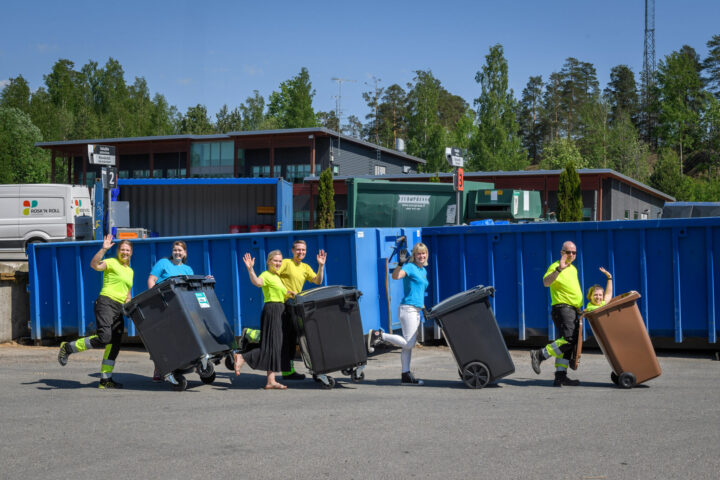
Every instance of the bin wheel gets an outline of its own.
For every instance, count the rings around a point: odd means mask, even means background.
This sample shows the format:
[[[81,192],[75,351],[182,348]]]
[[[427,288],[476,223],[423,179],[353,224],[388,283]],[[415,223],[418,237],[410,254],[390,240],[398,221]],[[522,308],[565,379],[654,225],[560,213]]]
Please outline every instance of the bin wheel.
[[[481,362],[472,362],[463,367],[462,379],[468,388],[473,388],[473,389],[486,387],[490,380],[490,372],[487,366]]]
[[[636,383],[636,379],[634,375],[630,372],[624,372],[619,376],[618,381],[618,385],[620,388],[627,389],[632,388]]]
[[[214,372],[209,376],[200,376],[202,383],[207,385],[211,384],[215,381],[216,377],[216,373]]]
[[[198,366],[197,371],[203,384],[211,384],[215,381],[216,377],[216,373],[214,367],[212,363],[207,363],[207,367],[204,371],[201,366]]]
[[[318,381],[321,385],[323,389],[329,390],[334,388],[336,382],[334,378],[330,376],[327,376],[328,384],[326,384],[323,382],[319,380]]]
[[[360,382],[364,380],[365,379],[365,375],[364,372],[360,372],[359,374],[355,371],[353,371],[351,375],[351,380],[354,382]]]
[[[618,375],[614,373],[616,372],[611,372],[610,377],[612,382],[616,385],[618,385],[619,381]]]
[[[178,373],[174,375],[175,380],[179,383],[175,384],[172,384],[172,390],[175,391],[184,391],[187,387],[187,380],[184,376],[184,375]]]
[[[352,369],[342,369],[341,372],[344,376],[352,376],[350,375],[354,372],[353,371]]]
[[[225,367],[229,370],[234,372],[234,359],[232,354],[228,354],[227,356],[226,354],[224,361]]]

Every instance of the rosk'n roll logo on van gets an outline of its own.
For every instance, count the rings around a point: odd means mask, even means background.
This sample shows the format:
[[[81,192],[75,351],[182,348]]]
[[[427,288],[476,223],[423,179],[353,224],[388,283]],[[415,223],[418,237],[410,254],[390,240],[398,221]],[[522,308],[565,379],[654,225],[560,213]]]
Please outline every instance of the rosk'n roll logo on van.
[[[23,202],[23,207],[25,207],[23,210],[23,215],[28,216],[26,215],[30,215],[32,209],[36,208],[38,204],[37,200],[26,200],[24,201]]]

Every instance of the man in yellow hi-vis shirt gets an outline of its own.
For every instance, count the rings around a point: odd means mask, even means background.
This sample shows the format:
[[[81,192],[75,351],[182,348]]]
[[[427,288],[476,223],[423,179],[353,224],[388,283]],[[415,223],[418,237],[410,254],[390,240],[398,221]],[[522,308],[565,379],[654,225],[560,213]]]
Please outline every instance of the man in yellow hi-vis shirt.
[[[543,277],[543,284],[550,289],[552,309],[551,313],[552,319],[559,336],[555,341],[547,345],[542,349],[530,351],[531,365],[536,374],[540,374],[540,363],[551,356],[555,358],[555,373],[554,386],[578,386],[580,382],[567,377],[567,371],[572,353],[577,342],[579,324],[583,301],[583,293],[579,283],[577,268],[571,263],[577,258],[577,248],[573,242],[566,241],[562,247],[560,260],[551,264]]]
[[[324,277],[324,266],[327,255],[324,250],[319,250],[317,256],[318,270],[317,275],[309,265],[303,262],[307,252],[306,242],[302,240],[296,240],[293,244],[291,251],[294,257],[283,259],[281,268],[277,272],[284,286],[291,291],[300,293],[306,281],[321,285]],[[284,380],[301,380],[305,378],[304,374],[297,373],[294,369],[292,360],[294,356],[297,341],[296,334],[289,309],[286,302],[286,308],[283,320],[283,338],[282,375]],[[260,330],[244,329],[241,338],[241,350],[245,350],[248,343],[259,343],[261,334]]]

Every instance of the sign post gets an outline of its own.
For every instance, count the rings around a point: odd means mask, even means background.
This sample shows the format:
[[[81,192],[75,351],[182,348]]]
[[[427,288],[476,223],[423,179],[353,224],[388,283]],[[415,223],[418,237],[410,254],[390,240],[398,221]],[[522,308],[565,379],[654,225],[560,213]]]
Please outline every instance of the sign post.
[[[96,145],[88,144],[88,158],[90,164],[98,165],[102,165],[101,173],[104,203],[103,222],[103,236],[112,232],[112,227],[110,219],[110,214],[112,207],[110,190],[116,187],[117,183],[116,154],[115,146]]]
[[[453,147],[446,147],[445,152],[448,163],[454,168],[453,175],[453,181],[454,189],[456,192],[456,225],[460,225],[461,221],[461,193],[464,188],[464,173],[463,169],[464,163],[464,159],[462,155],[461,149]]]

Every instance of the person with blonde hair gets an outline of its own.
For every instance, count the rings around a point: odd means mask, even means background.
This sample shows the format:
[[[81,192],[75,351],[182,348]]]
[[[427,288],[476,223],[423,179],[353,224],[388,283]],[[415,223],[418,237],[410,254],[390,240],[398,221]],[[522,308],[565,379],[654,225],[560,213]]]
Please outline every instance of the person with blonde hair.
[[[589,302],[586,307],[586,311],[592,311],[602,306],[606,305],[613,295],[612,276],[607,270],[600,266],[600,271],[606,276],[607,280],[606,287],[604,290],[600,285],[596,284],[590,287],[587,293],[587,298]]]
[[[290,296],[294,296],[295,292],[288,290],[284,285],[278,273],[282,265],[283,260],[281,250],[273,250],[267,255],[267,270],[257,276],[254,271],[255,260],[248,252],[244,255],[243,260],[246,266],[252,284],[262,289],[265,304],[261,314],[261,332],[260,347],[247,352],[235,354],[235,374],[239,376],[241,367],[246,363],[254,370],[265,370],[267,374],[267,381],[264,388],[268,390],[275,389],[284,391],[288,387],[276,381],[275,372],[281,371],[283,364],[283,315],[285,308],[285,300]]]
[[[423,381],[415,378],[410,370],[411,352],[415,345],[420,324],[425,294],[428,284],[426,267],[429,252],[427,246],[422,243],[417,243],[412,250],[412,255],[409,259],[407,249],[401,250],[398,255],[398,264],[392,273],[393,280],[403,280],[404,295],[399,307],[398,316],[402,329],[402,335],[387,334],[379,330],[372,330],[368,332],[367,346],[369,353],[373,352],[376,345],[383,341],[402,348],[401,357],[401,385],[424,385]]]

